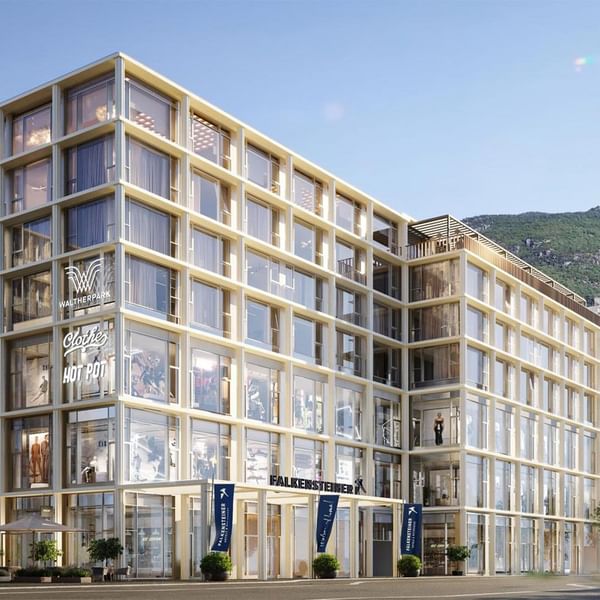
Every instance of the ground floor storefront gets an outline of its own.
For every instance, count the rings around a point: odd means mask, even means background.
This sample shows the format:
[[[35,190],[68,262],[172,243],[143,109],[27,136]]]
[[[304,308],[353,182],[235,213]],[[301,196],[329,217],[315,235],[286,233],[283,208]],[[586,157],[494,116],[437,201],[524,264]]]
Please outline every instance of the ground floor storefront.
[[[125,548],[119,564],[130,566],[131,578],[201,578],[200,561],[209,550],[215,537],[211,481],[173,486],[134,487],[82,493],[6,497],[1,504],[2,521],[9,523],[32,512],[83,531],[57,535],[64,565],[90,565],[87,550],[89,539],[118,536]],[[598,573],[598,532],[588,523],[581,521],[436,507],[424,509],[422,529],[422,575],[449,575],[459,567],[468,575],[518,574],[532,572],[579,574]],[[231,576],[237,579],[311,578],[312,560],[316,554],[315,537],[319,492],[240,484],[235,489],[230,553],[234,567]],[[327,551],[336,555],[340,563],[339,577],[376,577],[395,576],[399,555],[403,505],[401,501],[341,493]],[[13,566],[28,565],[32,535],[2,534],[3,563]],[[467,545],[471,554],[463,566],[448,562],[445,548],[453,544]],[[38,534],[38,538],[51,538],[56,534]]]

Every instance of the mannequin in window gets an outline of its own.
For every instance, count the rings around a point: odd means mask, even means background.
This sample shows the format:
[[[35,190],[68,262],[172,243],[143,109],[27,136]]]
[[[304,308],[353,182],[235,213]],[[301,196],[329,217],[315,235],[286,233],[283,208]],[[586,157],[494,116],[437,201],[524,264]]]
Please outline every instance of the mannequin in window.
[[[439,411],[434,421],[434,428],[433,426],[435,437],[435,445],[438,446],[443,444],[444,419]]]

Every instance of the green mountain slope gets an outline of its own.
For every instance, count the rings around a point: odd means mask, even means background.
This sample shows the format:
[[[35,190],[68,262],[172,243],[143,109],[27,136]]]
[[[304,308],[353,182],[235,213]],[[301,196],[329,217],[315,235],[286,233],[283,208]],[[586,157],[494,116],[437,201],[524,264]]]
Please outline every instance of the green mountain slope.
[[[515,215],[483,215],[462,219],[465,223],[501,245],[569,288],[590,300],[594,297],[600,297],[600,207],[596,207],[584,212],[562,213],[552,214],[532,212]]]

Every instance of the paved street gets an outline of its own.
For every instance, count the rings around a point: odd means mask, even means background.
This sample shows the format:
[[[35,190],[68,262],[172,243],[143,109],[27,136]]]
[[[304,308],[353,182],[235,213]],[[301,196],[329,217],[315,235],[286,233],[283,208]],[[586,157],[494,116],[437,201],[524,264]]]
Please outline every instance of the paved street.
[[[189,599],[230,600],[364,600],[466,599],[500,600],[550,598],[572,600],[597,600],[600,596],[600,577],[523,577],[463,578],[444,577],[440,578],[351,580],[345,579],[322,581],[243,582],[239,581],[218,584],[173,582],[131,582],[116,584],[98,584],[83,586],[60,585],[44,586],[0,584],[0,599],[37,600],[108,600],[125,598],[129,600],[185,600]]]

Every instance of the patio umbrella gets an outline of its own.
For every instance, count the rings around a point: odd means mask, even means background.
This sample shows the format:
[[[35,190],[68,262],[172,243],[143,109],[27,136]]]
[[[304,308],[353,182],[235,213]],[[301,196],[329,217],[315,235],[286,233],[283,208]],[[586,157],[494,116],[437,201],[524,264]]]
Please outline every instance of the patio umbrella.
[[[30,514],[15,521],[0,526],[0,531],[13,534],[21,534],[32,533],[32,542],[35,542],[36,533],[72,532],[81,532],[86,530],[78,528],[67,526],[42,517],[36,514]]]

